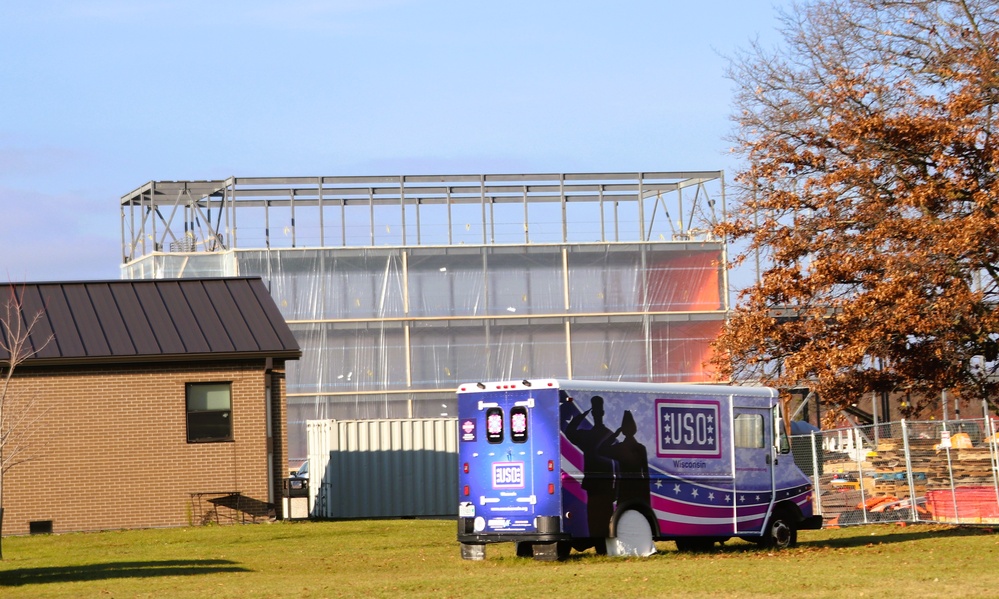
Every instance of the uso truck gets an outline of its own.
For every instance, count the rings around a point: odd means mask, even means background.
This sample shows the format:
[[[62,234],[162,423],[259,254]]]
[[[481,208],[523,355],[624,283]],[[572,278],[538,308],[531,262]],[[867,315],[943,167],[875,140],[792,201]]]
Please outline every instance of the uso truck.
[[[822,516],[812,515],[812,484],[792,460],[775,389],[706,385],[623,383],[540,379],[533,380],[462,384],[458,389],[459,479],[458,539],[464,559],[484,559],[486,543],[517,542],[517,555],[549,560],[565,558],[572,549],[619,555],[651,555],[657,540],[674,540],[679,550],[701,550],[736,536],[771,548],[795,545],[798,529],[820,529]]]

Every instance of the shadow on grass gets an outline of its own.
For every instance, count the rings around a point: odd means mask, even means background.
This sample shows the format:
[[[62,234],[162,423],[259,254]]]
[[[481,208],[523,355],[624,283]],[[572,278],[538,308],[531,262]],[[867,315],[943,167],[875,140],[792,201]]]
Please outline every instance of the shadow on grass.
[[[175,560],[128,562],[115,562],[83,565],[17,569],[0,571],[0,587],[6,587],[59,582],[69,582],[127,578],[144,578],[164,576],[184,576],[234,572],[247,572],[248,570],[229,560]]]
[[[948,538],[981,536],[994,534],[994,529],[990,527],[921,527],[917,524],[895,529],[890,532],[885,532],[885,528],[874,529],[870,526],[859,526],[846,528],[844,536],[812,540],[802,539],[802,535],[807,535],[809,531],[799,534],[798,548],[819,549],[828,549],[862,547],[871,545],[913,542],[924,540]],[[735,540],[721,545],[716,545],[707,550],[685,552],[691,555],[700,554],[723,553],[733,554],[763,552],[773,552],[774,550],[761,547],[749,541]]]
[[[992,528],[976,527],[923,527],[916,524],[901,528],[897,528],[892,532],[885,533],[883,528],[872,532],[869,526],[859,526],[848,529],[857,533],[849,536],[837,537],[811,541],[799,540],[798,546],[821,548],[825,547],[836,548],[858,547],[873,544],[885,544],[909,542],[932,539],[959,537],[971,537],[995,534]]]

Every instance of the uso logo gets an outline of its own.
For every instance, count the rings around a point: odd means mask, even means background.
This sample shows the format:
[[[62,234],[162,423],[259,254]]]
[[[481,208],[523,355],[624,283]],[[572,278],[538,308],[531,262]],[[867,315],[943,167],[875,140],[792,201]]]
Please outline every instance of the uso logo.
[[[661,457],[693,457],[716,458],[721,456],[721,449],[718,431],[720,407],[718,402],[709,401],[658,399],[656,403],[657,427],[657,454]]]

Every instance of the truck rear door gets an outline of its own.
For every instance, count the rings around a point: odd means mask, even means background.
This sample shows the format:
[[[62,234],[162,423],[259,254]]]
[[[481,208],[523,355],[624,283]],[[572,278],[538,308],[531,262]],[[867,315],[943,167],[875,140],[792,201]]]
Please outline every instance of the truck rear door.
[[[480,534],[536,532],[536,516],[559,515],[559,476],[557,401],[557,389],[518,388],[480,391],[459,395],[460,516],[475,518],[475,532]]]

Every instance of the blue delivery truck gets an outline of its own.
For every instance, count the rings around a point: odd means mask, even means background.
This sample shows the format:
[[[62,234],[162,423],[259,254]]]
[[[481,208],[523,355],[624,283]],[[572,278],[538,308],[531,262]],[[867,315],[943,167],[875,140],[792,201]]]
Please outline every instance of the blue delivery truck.
[[[776,390],[770,388],[703,385],[624,383],[547,379],[462,384],[458,389],[459,447],[459,496],[458,539],[464,559],[484,559],[488,543],[516,542],[518,555],[544,560],[563,559],[572,550],[595,548],[598,553],[647,556],[655,552],[655,541],[673,540],[680,550],[701,550],[736,536],[774,549],[795,545],[798,529],[820,529],[822,519],[812,511],[812,484],[792,460]]]

